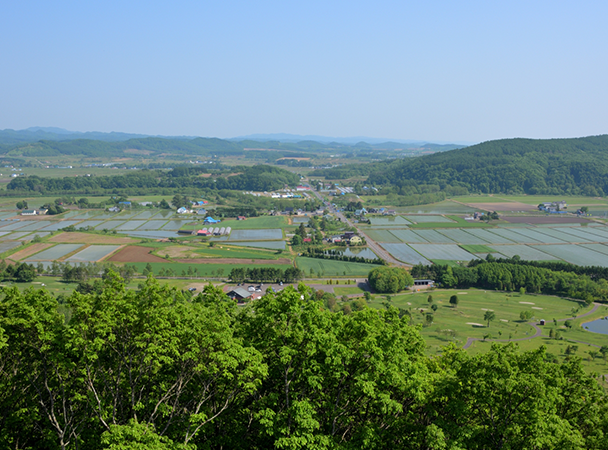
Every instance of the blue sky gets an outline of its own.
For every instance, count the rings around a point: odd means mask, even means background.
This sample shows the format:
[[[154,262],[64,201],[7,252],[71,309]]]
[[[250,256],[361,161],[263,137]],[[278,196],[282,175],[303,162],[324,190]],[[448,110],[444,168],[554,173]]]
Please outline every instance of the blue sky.
[[[256,133],[285,133],[473,142],[510,137],[571,137],[607,133],[608,74],[608,2],[602,1],[403,1],[178,1],[174,2],[134,1],[9,1],[0,2],[0,129],[54,126],[80,131],[119,131],[152,134],[230,137]]]

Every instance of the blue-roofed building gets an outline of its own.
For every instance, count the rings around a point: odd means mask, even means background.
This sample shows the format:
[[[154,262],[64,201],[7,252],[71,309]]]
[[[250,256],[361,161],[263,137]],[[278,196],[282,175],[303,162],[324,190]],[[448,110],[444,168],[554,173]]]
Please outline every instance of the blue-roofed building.
[[[205,218],[204,223],[218,223],[222,221],[214,219],[210,216],[209,216]]]

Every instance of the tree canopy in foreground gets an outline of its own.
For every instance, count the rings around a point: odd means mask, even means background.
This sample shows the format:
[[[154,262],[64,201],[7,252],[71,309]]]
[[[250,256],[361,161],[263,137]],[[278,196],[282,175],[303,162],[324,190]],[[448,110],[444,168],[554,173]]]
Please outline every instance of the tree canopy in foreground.
[[[375,310],[366,308],[348,315],[330,312],[303,286],[269,294],[243,308],[238,308],[219,289],[209,286],[196,297],[159,284],[151,277],[139,291],[126,290],[120,277],[111,275],[99,293],[73,293],[59,309],[56,299],[46,291],[3,288],[0,300],[0,448],[175,449],[373,449],[384,448],[429,449],[608,449],[608,398],[594,379],[584,373],[576,357],[563,364],[552,363],[543,350],[520,352],[513,344],[494,346],[488,353],[472,356],[454,347],[447,347],[442,356],[430,359],[424,355],[424,342],[417,327],[413,327],[395,309]]]

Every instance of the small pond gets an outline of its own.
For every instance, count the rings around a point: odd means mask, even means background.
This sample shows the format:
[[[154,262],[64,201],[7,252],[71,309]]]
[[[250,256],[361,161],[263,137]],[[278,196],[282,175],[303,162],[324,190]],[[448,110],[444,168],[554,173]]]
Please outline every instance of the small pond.
[[[584,329],[592,332],[604,334],[608,334],[608,316],[607,318],[603,318],[587,323],[583,324]]]

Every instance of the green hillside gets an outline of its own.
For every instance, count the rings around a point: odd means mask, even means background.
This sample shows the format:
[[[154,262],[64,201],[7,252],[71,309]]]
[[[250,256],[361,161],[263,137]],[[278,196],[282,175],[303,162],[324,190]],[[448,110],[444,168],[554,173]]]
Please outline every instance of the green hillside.
[[[520,193],[533,194],[564,194],[596,196],[603,196],[608,190],[608,135],[570,139],[535,140],[531,139],[509,139],[490,141],[462,149],[438,153],[413,159],[400,160],[385,164],[376,165],[369,177],[369,183],[402,187],[414,186],[419,184],[436,185],[443,189],[447,186],[457,186],[466,188],[471,192],[516,194]]]

